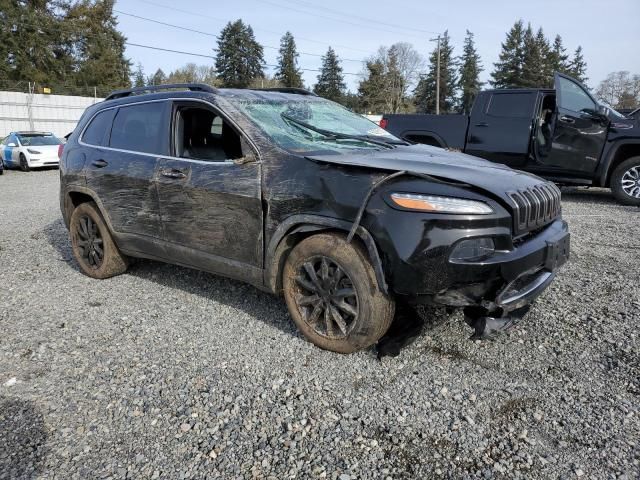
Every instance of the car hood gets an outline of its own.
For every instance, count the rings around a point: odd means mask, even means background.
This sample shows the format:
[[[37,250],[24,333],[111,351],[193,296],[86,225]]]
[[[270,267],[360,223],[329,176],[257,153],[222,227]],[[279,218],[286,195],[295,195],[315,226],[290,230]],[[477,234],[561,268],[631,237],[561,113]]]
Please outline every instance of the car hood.
[[[467,184],[481,189],[492,194],[512,206],[513,200],[507,195],[509,191],[523,190],[546,182],[537,176],[525,172],[514,170],[509,167],[462,153],[425,145],[398,146],[393,149],[378,151],[370,151],[338,155],[318,155],[308,156],[309,160],[339,165],[346,165],[370,168],[389,171],[404,171],[432,176],[439,179]]]
[[[26,145],[22,148],[37,151],[42,153],[51,154],[55,153],[57,156],[59,145],[42,145],[26,146]]]

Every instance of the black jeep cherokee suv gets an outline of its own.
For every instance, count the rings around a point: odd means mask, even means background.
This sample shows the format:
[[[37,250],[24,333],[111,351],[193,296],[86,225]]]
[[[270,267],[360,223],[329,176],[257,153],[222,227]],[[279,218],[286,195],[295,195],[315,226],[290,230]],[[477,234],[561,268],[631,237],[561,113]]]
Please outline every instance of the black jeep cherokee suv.
[[[424,145],[408,145],[367,120],[330,101],[297,89],[257,90],[214,89],[204,85],[175,85],[154,89],[137,89],[115,92],[104,101],[88,108],[65,146],[61,164],[61,207],[77,262],[84,273],[95,278],[105,278],[125,272],[130,257],[143,257],[200,269],[242,280],[274,293],[283,292],[292,318],[304,334],[319,347],[347,353],[372,345],[386,332],[392,322],[396,300],[465,308],[476,322],[505,318],[525,308],[547,287],[570,252],[568,226],[561,218],[560,192],[555,186],[532,175],[474,157]]]

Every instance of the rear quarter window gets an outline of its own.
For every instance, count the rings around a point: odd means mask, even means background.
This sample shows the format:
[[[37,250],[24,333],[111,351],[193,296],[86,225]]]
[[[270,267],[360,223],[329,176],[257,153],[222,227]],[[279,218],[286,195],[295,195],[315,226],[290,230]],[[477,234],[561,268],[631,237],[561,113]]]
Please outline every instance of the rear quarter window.
[[[157,154],[167,154],[166,149],[168,133],[165,129],[165,102],[154,102],[120,107],[114,119],[110,140],[110,147],[137,152]]]
[[[106,110],[99,113],[93,117],[83,134],[82,139],[83,142],[90,145],[101,146],[106,146],[108,141],[108,135],[111,129],[113,118],[115,114],[114,108],[109,110]]]
[[[497,94],[492,94],[487,111],[487,115],[498,117],[523,118],[531,118],[533,114],[533,94],[529,93],[501,93]]]

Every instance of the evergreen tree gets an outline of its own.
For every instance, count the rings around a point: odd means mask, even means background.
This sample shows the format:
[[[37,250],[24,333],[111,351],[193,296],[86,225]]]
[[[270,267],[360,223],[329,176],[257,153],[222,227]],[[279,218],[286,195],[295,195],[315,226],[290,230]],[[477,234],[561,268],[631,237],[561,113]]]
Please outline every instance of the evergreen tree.
[[[133,82],[132,82],[134,87],[144,87],[146,84],[146,79],[145,77],[143,68],[141,63],[138,63],[137,68],[135,74],[134,72]]]
[[[148,78],[147,83],[148,86],[152,86],[166,84],[167,82],[167,77],[163,70],[159,68],[154,74]]]
[[[256,78],[264,77],[263,64],[264,64],[263,47],[256,41],[252,28],[244,23],[240,19],[232,23],[230,21],[222,30],[217,40],[218,50],[215,66],[223,87],[246,88]]]
[[[366,67],[367,71],[366,76],[359,84],[358,89],[359,104],[365,113],[385,113],[386,101],[386,94],[387,78],[385,70],[385,66],[380,60],[366,61]]]
[[[76,85],[93,86],[102,86],[104,91],[130,86],[130,73],[131,62],[124,56],[126,38],[117,30],[117,21],[113,14],[114,0],[80,0],[69,8],[65,19],[74,24],[80,34],[78,41],[74,47],[77,52],[78,68],[74,76]]]
[[[340,101],[345,93],[346,87],[344,80],[343,71],[338,58],[334,50],[330,46],[326,54],[322,59],[322,64],[320,73],[317,78],[317,82],[314,88],[314,92],[320,96],[335,101]]]
[[[542,29],[539,29],[537,35],[534,36],[533,31],[529,23],[523,35],[523,45],[524,51],[522,67],[522,73],[517,86],[528,88],[538,88],[548,86],[550,82],[551,75],[548,68],[548,62],[549,46]]]
[[[458,85],[457,72],[457,63],[453,53],[453,47],[450,43],[450,38],[446,30],[440,41],[440,90],[439,107],[440,113],[449,113],[453,112],[457,102],[456,94]],[[437,71],[438,51],[437,46],[430,56],[428,73],[421,77],[414,91],[414,101],[418,112],[423,113],[435,113],[436,109],[436,85]]]
[[[568,73],[569,67],[568,55],[566,54],[566,50],[562,43],[562,39],[560,35],[556,35],[555,39],[550,51],[549,56],[549,67],[552,73],[558,72],[561,73]]]
[[[521,82],[524,60],[524,26],[522,20],[518,20],[507,34],[506,40],[502,45],[502,50],[499,57],[499,61],[493,65],[495,68],[491,75],[492,79],[490,83],[496,88],[521,87]]]
[[[585,84],[588,79],[586,76],[586,71],[587,67],[586,62],[584,58],[581,46],[578,46],[574,53],[573,59],[571,61],[569,67],[569,74],[576,79]]]
[[[463,49],[463,55],[459,58],[460,68],[460,74],[459,87],[461,91],[460,106],[463,113],[469,113],[475,99],[483,84],[479,79],[479,75],[483,70],[480,57],[476,50],[474,42],[474,34],[467,29]]]
[[[278,67],[275,76],[284,86],[289,87],[301,88],[303,85],[301,73],[297,65],[297,59],[299,55],[297,52],[294,37],[290,32],[287,32],[281,39],[278,61]]]

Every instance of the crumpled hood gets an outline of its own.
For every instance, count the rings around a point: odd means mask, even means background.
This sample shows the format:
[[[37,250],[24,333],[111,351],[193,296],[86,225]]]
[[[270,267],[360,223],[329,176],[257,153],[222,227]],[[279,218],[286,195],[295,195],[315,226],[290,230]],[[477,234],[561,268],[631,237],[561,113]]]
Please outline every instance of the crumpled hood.
[[[511,205],[514,201],[507,195],[507,191],[523,190],[546,181],[532,174],[515,170],[503,165],[462,153],[425,145],[412,145],[377,151],[368,151],[350,154],[334,155],[315,155],[306,157],[312,160],[332,164],[357,166],[390,171],[405,171],[429,175],[440,179],[465,183],[489,192],[505,201]]]

